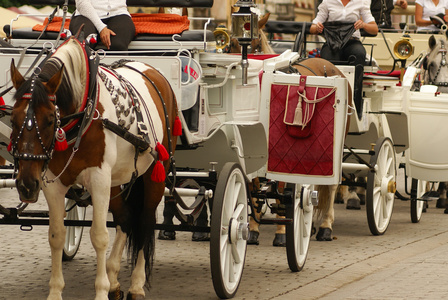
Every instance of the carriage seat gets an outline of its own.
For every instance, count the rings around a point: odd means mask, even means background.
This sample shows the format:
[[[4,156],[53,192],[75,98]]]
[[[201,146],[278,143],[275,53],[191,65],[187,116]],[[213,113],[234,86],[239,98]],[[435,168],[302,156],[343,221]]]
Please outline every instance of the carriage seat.
[[[213,4],[213,0],[166,0],[162,1],[154,0],[127,0],[127,5],[135,7],[211,7]],[[185,42],[186,44],[185,48],[193,48],[203,44],[194,43],[189,46],[188,42],[198,42],[202,43],[207,42],[214,42],[215,40],[213,32],[209,30],[185,30],[179,34],[179,37],[176,37],[176,41]],[[152,48],[150,42],[173,42],[173,36],[170,34],[145,34],[138,34],[129,46],[129,50],[140,50]],[[42,31],[35,31],[30,28],[23,28],[10,30],[10,24],[3,26],[3,29],[14,46],[22,46],[20,40],[36,40],[40,35]],[[64,0],[32,0],[29,4],[36,5],[48,5],[61,6],[64,4]],[[56,40],[58,36],[58,32],[50,32],[48,31],[43,33],[40,39],[44,42],[50,40]],[[69,0],[69,5],[74,5],[74,0]],[[30,42],[25,42],[23,46],[25,46]],[[166,47],[165,43],[162,47]]]
[[[300,52],[303,58],[308,56],[307,49],[307,36],[311,34],[310,32],[311,22],[284,21],[270,20],[265,25],[264,31],[269,34],[269,43],[276,53],[282,53],[286,50],[290,49],[294,52]],[[295,40],[274,40],[272,38],[275,33],[280,34],[288,34],[295,35]],[[368,33],[361,29],[361,37],[369,37],[376,36]],[[351,63],[346,61],[340,62],[336,61],[332,61],[333,64],[340,65],[346,65]],[[371,59],[366,59],[365,65],[368,66],[372,65]],[[370,56],[372,56],[374,45],[369,45],[365,44],[365,46],[371,46]],[[317,42],[313,41],[312,44],[316,43],[321,44],[324,42]],[[365,51],[369,52],[367,47]]]
[[[36,40],[42,32],[40,31],[36,31],[31,28],[23,28],[13,29],[11,36],[10,31],[10,25],[8,24],[3,27],[4,32],[6,33],[8,38],[15,39],[32,39]],[[179,34],[179,37],[175,40],[182,41],[204,41],[204,30],[186,30]],[[135,37],[134,41],[172,41],[172,35],[146,34],[140,34]],[[47,31],[42,34],[41,39],[44,40],[56,40],[58,36],[58,32],[53,32]],[[213,32],[209,30],[205,30],[205,41],[209,42],[215,40]]]

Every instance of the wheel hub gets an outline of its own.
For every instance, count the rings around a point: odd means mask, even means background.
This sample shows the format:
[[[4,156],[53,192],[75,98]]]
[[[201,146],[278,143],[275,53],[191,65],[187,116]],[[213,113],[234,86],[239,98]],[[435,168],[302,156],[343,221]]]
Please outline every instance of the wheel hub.
[[[386,195],[388,193],[395,193],[396,189],[396,183],[392,176],[388,176],[390,177],[383,177],[381,183],[381,193],[382,195]]]
[[[229,241],[231,244],[236,242],[240,240],[248,240],[249,238],[249,223],[247,222],[239,222],[237,219],[231,218],[229,224]]]

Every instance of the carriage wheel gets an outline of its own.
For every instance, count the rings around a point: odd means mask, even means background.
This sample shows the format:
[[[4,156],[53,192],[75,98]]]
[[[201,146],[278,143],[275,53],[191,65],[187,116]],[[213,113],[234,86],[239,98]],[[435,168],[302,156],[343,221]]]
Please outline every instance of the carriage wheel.
[[[214,195],[211,219],[210,250],[211,270],[213,283],[216,294],[221,298],[230,298],[234,296],[240,283],[245,260],[247,241],[249,232],[248,223],[248,214],[247,209],[248,199],[247,184],[241,168],[237,163],[226,163],[220,173]]]
[[[310,195],[311,187],[308,185],[301,187],[301,185],[296,184],[293,193],[293,203],[286,211],[286,217],[294,221],[290,224],[286,225],[286,247],[288,263],[290,270],[294,272],[297,272],[303,269],[308,253],[312,227],[313,207]]]
[[[62,259],[64,261],[69,261],[73,259],[78,251],[81,241],[83,230],[83,226],[66,226],[66,235]],[[86,208],[84,207],[79,207],[74,200],[66,198],[65,201],[65,207],[66,211],[68,210],[65,220],[85,220]]]
[[[378,139],[374,149],[375,154],[371,157],[370,164],[375,167],[375,172],[369,172],[367,178],[366,205],[367,218],[370,230],[373,235],[383,235],[389,226],[394,203],[394,196],[396,188],[396,176],[395,153],[392,141],[388,138],[382,137]]]
[[[411,191],[416,191],[416,194],[412,193],[411,196],[411,219],[412,223],[417,223],[420,221],[423,211],[426,202],[420,199],[425,192],[426,190],[426,184],[427,182],[422,180],[418,180],[413,178],[412,181],[412,186]]]

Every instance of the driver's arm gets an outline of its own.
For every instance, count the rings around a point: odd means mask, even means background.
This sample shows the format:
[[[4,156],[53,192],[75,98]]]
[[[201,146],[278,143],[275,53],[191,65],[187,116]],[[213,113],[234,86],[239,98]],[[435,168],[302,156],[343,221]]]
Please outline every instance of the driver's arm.
[[[365,29],[363,30],[370,34],[375,35],[378,33],[378,27],[375,21],[374,21],[367,23],[366,23],[361,20],[357,20],[354,25],[356,30],[361,29]]]

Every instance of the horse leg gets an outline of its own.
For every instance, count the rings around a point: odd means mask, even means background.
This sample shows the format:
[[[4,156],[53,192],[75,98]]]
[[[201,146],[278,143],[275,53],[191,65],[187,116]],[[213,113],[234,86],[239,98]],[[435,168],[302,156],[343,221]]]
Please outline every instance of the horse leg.
[[[345,185],[339,185],[337,189],[336,194],[335,201],[333,201],[337,204],[344,204],[345,195],[349,192],[346,190],[349,188]]]
[[[276,228],[275,236],[273,242],[273,246],[286,247],[286,227],[283,225],[277,225],[277,230]],[[278,182],[278,190],[281,195],[284,192],[285,184],[284,182]],[[281,216],[277,214],[276,217],[279,218],[285,218],[285,216]],[[280,200],[276,199],[277,204],[280,204]]]
[[[62,292],[65,285],[62,270],[62,253],[65,241],[66,231],[64,224],[65,209],[64,196],[67,191],[63,186],[55,183],[46,188],[43,189],[49,209],[49,223],[48,238],[51,251],[51,274],[49,283],[50,291],[47,299],[50,300],[62,299]]]
[[[208,220],[207,205],[204,205],[201,212],[200,213],[194,224],[194,225],[198,226],[207,227],[208,225]],[[209,241],[210,239],[210,234],[207,232],[198,232],[194,231],[192,235],[192,241]]]
[[[106,224],[110,197],[110,193],[111,177],[109,172],[109,175],[105,174],[95,174],[99,177],[91,175],[89,184],[85,186],[89,192],[90,191],[92,197],[93,215],[92,226],[90,230],[90,234],[91,242],[96,252],[97,258],[97,270],[95,284],[96,295],[95,300],[108,299],[108,295],[110,288],[110,283],[107,276],[106,265],[106,253],[109,243],[109,235]]]
[[[176,208],[176,204],[175,200],[171,197],[165,197],[163,212],[163,220],[162,224],[171,225],[173,225],[173,219],[175,215]],[[158,239],[163,240],[175,240],[176,236],[176,232],[174,231],[170,231],[161,229],[158,235]]]
[[[109,205],[109,210],[112,212],[114,220],[117,225],[115,238],[113,244],[112,250],[106,263],[106,267],[108,278],[110,283],[109,300],[119,300],[123,299],[123,293],[120,288],[120,285],[118,281],[118,277],[124,248],[126,243],[127,234],[121,228],[127,228],[128,225],[126,219],[129,214],[127,207],[121,196],[117,196],[122,192],[120,187],[111,188],[111,201]]]
[[[355,186],[349,186],[348,188],[348,192],[346,204],[346,209],[350,209],[359,210],[361,209],[360,204],[361,201],[360,200],[356,191],[357,191],[357,187]]]
[[[332,241],[332,225],[334,221],[334,198],[336,193],[337,185],[332,185],[330,186],[317,186],[317,188],[319,195],[318,215],[322,220],[319,230],[316,236],[317,241]]]
[[[259,245],[259,239],[258,241],[259,233],[259,222],[258,224],[252,216],[251,216],[249,220],[249,237],[247,241],[248,246],[249,245]],[[255,216],[259,221],[261,217],[261,209],[259,213],[258,211],[258,207],[257,198],[253,197],[251,197],[251,201],[254,208],[253,212]],[[260,182],[258,177],[252,180],[252,182],[250,182],[248,186],[251,193],[255,190],[253,189],[259,190],[260,188]]]
[[[446,182],[440,182],[439,185],[438,189],[439,195],[439,199],[437,200],[436,207],[439,208],[445,208],[448,203],[447,200],[447,193]]]
[[[359,177],[355,180],[360,184],[362,184],[363,185],[358,185],[356,192],[359,199],[360,199],[360,203],[361,205],[365,205],[366,201],[366,192],[367,178],[365,177]]]

